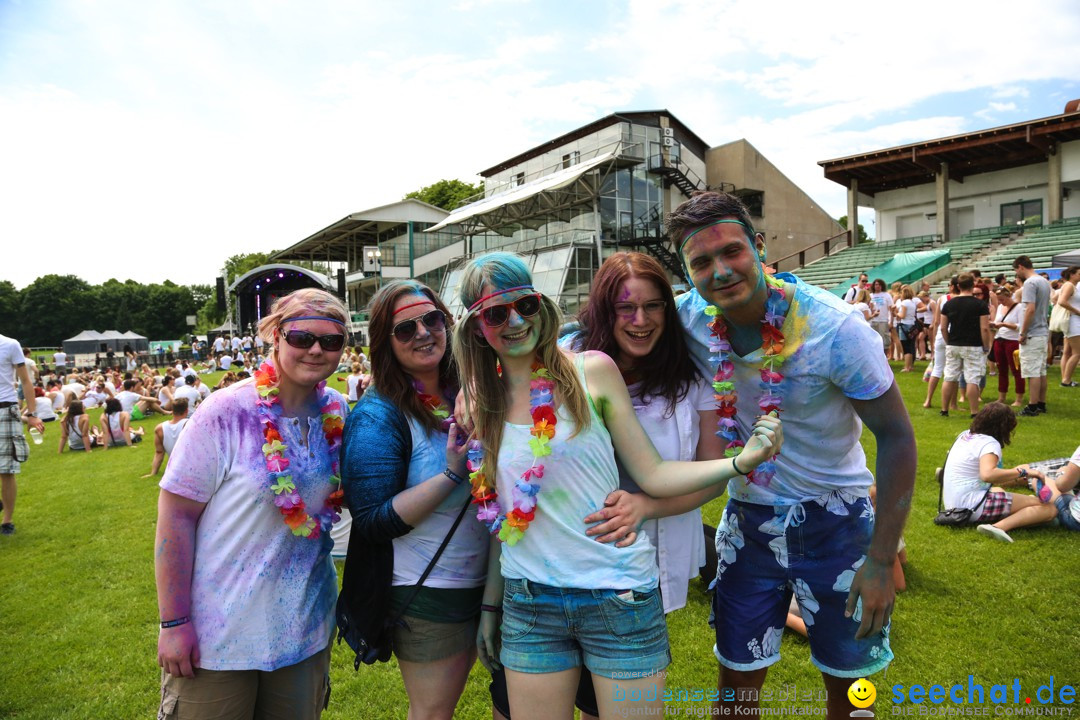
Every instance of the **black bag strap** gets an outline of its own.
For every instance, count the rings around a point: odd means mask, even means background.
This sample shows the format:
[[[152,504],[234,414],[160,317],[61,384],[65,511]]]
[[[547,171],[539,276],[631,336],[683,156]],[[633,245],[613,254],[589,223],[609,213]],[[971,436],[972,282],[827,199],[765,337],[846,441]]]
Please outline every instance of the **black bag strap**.
[[[398,624],[422,587],[424,582],[430,574],[442,553],[448,545],[453,535],[460,524],[473,498],[469,495],[450,529],[417,582],[412,589],[401,609],[390,622],[388,626],[393,627]]]

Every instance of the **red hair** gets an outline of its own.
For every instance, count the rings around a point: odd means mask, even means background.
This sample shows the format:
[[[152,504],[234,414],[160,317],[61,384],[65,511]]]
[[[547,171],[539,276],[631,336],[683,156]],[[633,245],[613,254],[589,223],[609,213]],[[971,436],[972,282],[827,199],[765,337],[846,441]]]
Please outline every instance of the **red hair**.
[[[580,313],[581,336],[575,345],[578,350],[599,350],[614,358],[618,357],[619,349],[614,337],[615,307],[622,284],[629,279],[635,277],[651,282],[665,302],[663,333],[648,356],[633,368],[633,376],[642,378],[639,396],[643,399],[662,396],[668,403],[668,414],[674,411],[674,406],[685,398],[693,381],[701,377],[687,349],[669,280],[660,264],[651,256],[636,252],[617,252],[605,260],[594,278],[587,305]]]

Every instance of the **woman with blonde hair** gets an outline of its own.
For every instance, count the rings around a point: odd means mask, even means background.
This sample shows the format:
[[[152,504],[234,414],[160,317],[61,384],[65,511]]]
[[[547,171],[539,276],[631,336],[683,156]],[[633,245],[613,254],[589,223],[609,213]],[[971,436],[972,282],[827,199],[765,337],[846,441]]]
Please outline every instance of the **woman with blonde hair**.
[[[469,445],[469,469],[477,515],[494,538],[478,637],[480,657],[487,667],[497,660],[505,667],[513,720],[570,716],[582,664],[592,674],[601,718],[625,711],[654,712],[663,705],[664,672],[670,660],[654,550],[644,534],[624,548],[594,541],[581,518],[603,507],[604,499],[619,485],[615,454],[641,489],[656,497],[684,495],[751,471],[778,451],[783,441],[779,420],[772,416],[761,418],[738,457],[701,462],[662,461],[638,422],[625,384],[614,361],[600,352],[561,352],[556,341],[563,317],[555,302],[536,290],[523,259],[513,254],[495,252],[473,259],[464,270],[459,296],[466,309],[452,343],[469,407],[475,408],[475,441]],[[616,689],[641,702],[616,702]],[[498,619],[502,615],[500,652]]]
[[[1080,280],[1080,266],[1070,266],[1063,271],[1061,276],[1064,281],[1058,294],[1056,304],[1069,312],[1069,320],[1067,329],[1064,333],[1067,351],[1062,355],[1061,378],[1061,385],[1065,387],[1077,387],[1078,385],[1073,379],[1074,372],[1080,359],[1080,296],[1077,292],[1077,284]]]
[[[155,558],[160,627],[157,661],[163,669],[160,714],[163,718],[184,707],[191,717],[273,717],[318,719],[329,694],[329,658],[337,580],[330,554],[333,543],[330,533],[343,500],[337,456],[348,403],[324,382],[338,365],[349,317],[341,301],[323,290],[303,289],[278,299],[259,325],[259,335],[273,346],[271,357],[254,377],[212,394],[192,417],[178,440],[160,486]]]
[[[878,315],[878,311],[872,300],[870,292],[866,287],[858,290],[855,296],[853,305],[857,311],[861,312],[864,318],[868,323],[872,323],[874,318]]]

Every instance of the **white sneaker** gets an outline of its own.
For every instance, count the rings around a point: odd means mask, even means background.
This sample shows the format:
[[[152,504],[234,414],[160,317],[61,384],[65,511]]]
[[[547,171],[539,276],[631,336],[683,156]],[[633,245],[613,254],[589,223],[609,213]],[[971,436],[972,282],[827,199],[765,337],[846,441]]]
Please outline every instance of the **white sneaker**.
[[[977,531],[980,533],[1001,541],[1011,543],[1013,542],[1012,538],[1004,531],[990,524],[981,524],[977,526]]]

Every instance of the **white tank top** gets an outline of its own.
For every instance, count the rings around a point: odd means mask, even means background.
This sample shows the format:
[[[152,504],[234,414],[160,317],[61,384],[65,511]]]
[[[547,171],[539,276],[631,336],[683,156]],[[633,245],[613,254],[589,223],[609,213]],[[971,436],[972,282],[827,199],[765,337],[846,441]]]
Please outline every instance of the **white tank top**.
[[[524,579],[556,587],[588,589],[605,589],[649,591],[658,586],[658,571],[653,546],[643,532],[632,546],[617,549],[614,543],[601,543],[585,535],[584,517],[602,508],[605,497],[619,487],[619,478],[610,435],[589,398],[591,426],[568,442],[575,428],[573,419],[561,406],[557,412],[556,436],[550,443],[552,454],[541,459],[544,469],[535,517],[516,545],[502,544],[501,565],[503,577]],[[504,511],[511,509],[512,488],[523,472],[531,466],[533,456],[529,446],[531,425],[505,423],[498,461],[497,488]],[[583,367],[584,354],[578,354],[577,369],[582,386],[587,390]]]
[[[162,432],[163,434],[162,441],[166,454],[171,455],[176,442],[182,429],[186,424],[189,418],[184,418],[176,423],[168,422],[162,423]]]

